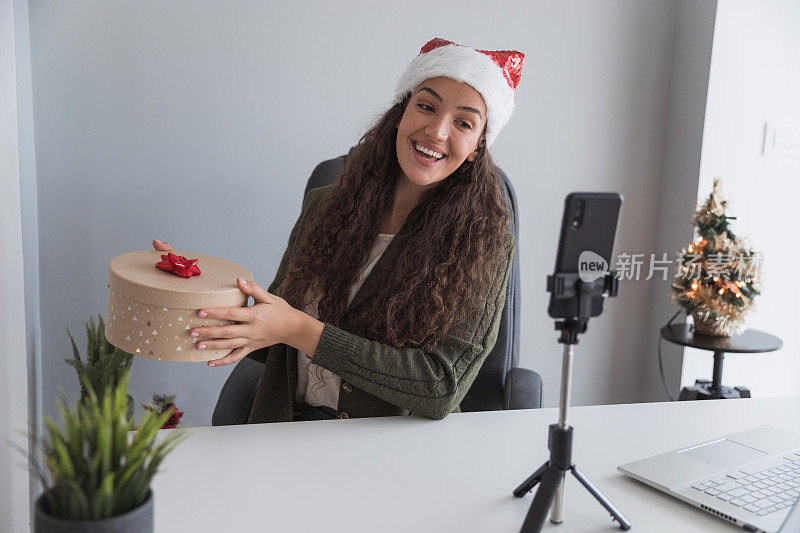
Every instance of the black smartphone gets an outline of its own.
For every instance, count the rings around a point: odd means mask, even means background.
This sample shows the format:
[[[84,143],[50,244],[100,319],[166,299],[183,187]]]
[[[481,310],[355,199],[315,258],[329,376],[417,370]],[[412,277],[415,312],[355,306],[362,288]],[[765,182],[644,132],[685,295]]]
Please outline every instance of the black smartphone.
[[[620,210],[623,198],[619,193],[571,193],[566,197],[555,266],[555,273],[577,273],[586,281],[599,277],[609,270]],[[576,318],[579,313],[579,298],[556,299],[552,292],[547,313],[554,318]],[[591,317],[601,315],[604,297],[598,296],[592,299]]]

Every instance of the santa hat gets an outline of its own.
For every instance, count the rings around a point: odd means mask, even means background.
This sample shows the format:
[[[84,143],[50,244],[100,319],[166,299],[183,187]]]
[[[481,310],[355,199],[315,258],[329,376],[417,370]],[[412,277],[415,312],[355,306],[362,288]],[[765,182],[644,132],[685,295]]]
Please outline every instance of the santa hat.
[[[398,81],[394,94],[394,102],[399,103],[424,80],[436,77],[446,77],[469,84],[481,94],[487,107],[487,121],[486,142],[487,146],[491,144],[508,121],[513,111],[515,102],[515,90],[519,83],[524,62],[524,53],[517,51],[489,51],[472,49],[440,38],[434,38],[423,46],[419,54],[408,66]]]

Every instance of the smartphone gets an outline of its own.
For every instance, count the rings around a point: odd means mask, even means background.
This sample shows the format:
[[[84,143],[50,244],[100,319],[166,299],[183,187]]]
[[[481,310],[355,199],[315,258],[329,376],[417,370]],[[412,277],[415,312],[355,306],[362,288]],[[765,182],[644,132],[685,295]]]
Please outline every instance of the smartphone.
[[[610,268],[619,215],[623,199],[619,193],[571,193],[566,198],[556,258],[555,273],[576,273],[587,280],[601,275]],[[576,318],[579,313],[579,298],[555,298],[552,291],[547,313],[554,318]],[[592,299],[591,317],[601,315],[604,297],[597,296]]]

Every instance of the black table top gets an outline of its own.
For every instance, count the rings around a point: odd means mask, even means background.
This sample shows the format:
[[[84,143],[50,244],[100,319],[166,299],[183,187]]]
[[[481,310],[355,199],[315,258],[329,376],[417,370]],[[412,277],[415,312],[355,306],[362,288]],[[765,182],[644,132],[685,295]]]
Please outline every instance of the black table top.
[[[699,349],[731,353],[760,353],[778,350],[784,345],[780,338],[758,330],[749,329],[740,335],[728,337],[719,337],[695,333],[689,324],[681,323],[663,327],[660,332],[662,338],[670,342],[680,345]]]

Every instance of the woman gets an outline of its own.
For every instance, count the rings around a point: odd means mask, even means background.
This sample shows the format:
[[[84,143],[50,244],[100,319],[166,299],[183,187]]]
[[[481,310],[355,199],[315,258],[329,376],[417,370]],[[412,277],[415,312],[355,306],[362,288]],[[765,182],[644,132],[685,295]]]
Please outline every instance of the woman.
[[[351,150],[337,183],[309,191],[275,278],[267,290],[239,278],[239,288],[255,300],[252,307],[204,309],[198,315],[237,321],[236,325],[196,328],[189,333],[197,338],[196,349],[232,349],[231,354],[207,364],[214,366],[232,364],[247,356],[266,364],[248,421],[258,422],[416,414],[439,419],[456,410],[495,342],[515,246],[499,177],[487,149],[510,117],[525,55],[515,51],[491,52],[475,50],[436,38],[426,44],[398,81],[393,105]],[[157,250],[171,249],[168,243],[153,242]]]

